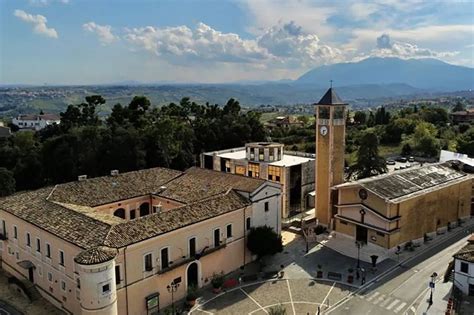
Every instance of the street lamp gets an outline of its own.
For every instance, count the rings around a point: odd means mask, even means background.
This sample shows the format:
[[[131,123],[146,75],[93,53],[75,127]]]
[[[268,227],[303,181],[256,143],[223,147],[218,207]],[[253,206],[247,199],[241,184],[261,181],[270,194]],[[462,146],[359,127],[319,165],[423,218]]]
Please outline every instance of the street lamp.
[[[172,307],[173,313],[173,315],[175,311],[174,302],[174,294],[177,290],[180,284],[181,283],[175,283],[174,281],[169,285],[168,284],[167,289],[170,294],[171,292]]]
[[[357,269],[360,269],[360,253],[361,243],[360,241],[356,241],[356,245],[358,250],[357,261]]]
[[[433,274],[429,277],[431,277],[431,281],[429,285],[430,285],[430,292],[429,305],[432,305],[433,303],[433,290],[435,287],[435,283],[436,277],[439,275],[435,272],[433,272]]]

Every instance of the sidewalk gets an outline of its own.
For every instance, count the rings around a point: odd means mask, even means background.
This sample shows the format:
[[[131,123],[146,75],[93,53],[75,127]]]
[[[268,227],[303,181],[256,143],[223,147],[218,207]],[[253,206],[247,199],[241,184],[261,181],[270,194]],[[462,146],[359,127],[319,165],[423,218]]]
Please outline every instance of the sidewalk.
[[[433,291],[433,304],[429,305],[430,290],[427,290],[423,297],[420,304],[417,309],[416,314],[430,315],[439,314],[445,314],[449,298],[451,294],[452,287],[453,285],[451,281],[444,283],[440,281],[436,283],[435,288]]]

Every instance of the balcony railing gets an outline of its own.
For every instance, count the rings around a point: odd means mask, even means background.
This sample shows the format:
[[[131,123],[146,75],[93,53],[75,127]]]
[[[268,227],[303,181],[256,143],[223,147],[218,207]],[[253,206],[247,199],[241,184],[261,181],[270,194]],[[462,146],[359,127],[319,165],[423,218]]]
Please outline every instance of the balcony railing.
[[[200,258],[208,255],[227,246],[226,241],[227,240],[223,240],[219,246],[211,248],[207,247],[207,246],[202,249],[200,253],[197,253],[193,256],[181,258],[177,259],[173,261],[170,261],[168,267],[158,270],[157,274],[162,274],[186,264],[195,260],[199,260]]]

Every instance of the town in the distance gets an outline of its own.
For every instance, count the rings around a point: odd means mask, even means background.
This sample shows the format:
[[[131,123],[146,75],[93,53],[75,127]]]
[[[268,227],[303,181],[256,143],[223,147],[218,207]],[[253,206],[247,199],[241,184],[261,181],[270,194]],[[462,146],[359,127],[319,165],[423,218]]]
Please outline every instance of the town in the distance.
[[[472,3],[392,1],[261,1],[91,2],[72,0],[0,2],[0,100],[0,315],[156,315],[160,314],[339,315],[437,315],[474,314],[474,77]]]

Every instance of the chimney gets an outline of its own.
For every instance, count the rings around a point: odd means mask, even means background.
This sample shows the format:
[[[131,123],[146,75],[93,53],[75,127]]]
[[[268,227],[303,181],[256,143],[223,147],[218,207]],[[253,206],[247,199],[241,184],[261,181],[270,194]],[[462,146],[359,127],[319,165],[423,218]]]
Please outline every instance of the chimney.
[[[119,171],[117,170],[111,170],[110,173],[111,176],[115,176],[119,175]]]
[[[78,177],[78,181],[83,181],[87,179],[87,175],[79,175]]]

